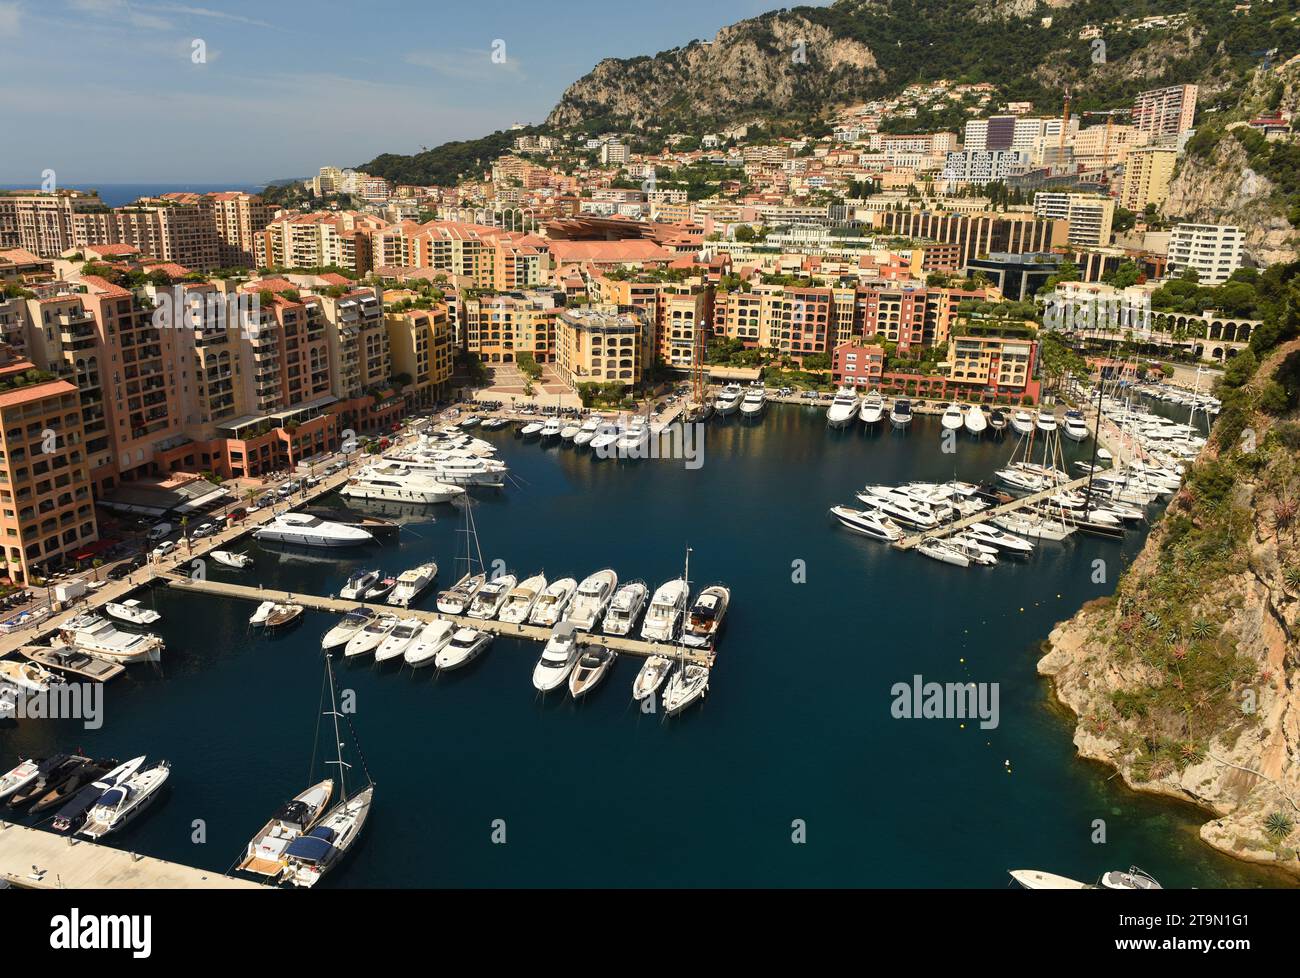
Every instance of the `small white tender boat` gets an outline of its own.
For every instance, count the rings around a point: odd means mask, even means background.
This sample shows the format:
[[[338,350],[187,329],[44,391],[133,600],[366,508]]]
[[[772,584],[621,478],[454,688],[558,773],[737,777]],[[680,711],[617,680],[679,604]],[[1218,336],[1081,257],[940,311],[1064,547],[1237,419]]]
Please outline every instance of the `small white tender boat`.
[[[243,569],[253,564],[254,560],[250,555],[229,551],[219,550],[209,553],[213,560],[222,565],[236,569]]]
[[[120,603],[110,602],[104,606],[108,615],[120,621],[130,624],[144,626],[159,622],[162,616],[157,612],[142,605],[138,599],[129,599]]]
[[[265,625],[269,617],[276,607],[276,602],[268,600],[260,603],[255,611],[249,620],[249,624],[255,627],[260,627]]]

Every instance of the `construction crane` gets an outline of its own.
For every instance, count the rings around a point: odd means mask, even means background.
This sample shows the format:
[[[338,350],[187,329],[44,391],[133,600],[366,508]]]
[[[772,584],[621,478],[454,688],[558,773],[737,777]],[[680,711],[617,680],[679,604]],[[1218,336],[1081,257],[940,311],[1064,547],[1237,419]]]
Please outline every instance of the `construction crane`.
[[[1064,98],[1062,118],[1059,137],[1058,148],[1058,160],[1063,161],[1065,140],[1070,116],[1071,90],[1067,84],[1064,91]]]

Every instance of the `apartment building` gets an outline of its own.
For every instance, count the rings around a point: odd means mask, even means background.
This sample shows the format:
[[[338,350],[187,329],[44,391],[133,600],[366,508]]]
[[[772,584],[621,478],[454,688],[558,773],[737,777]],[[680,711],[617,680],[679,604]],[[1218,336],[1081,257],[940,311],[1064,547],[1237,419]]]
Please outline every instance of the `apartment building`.
[[[78,389],[74,384],[37,370],[32,362],[17,356],[10,348],[0,345],[0,472],[0,522],[7,576],[16,583],[29,583],[49,566],[61,564],[96,541],[97,531]]]
[[[283,215],[269,224],[257,237],[260,263],[271,267],[300,268],[335,266],[363,274],[374,269],[370,234],[385,227],[378,218],[356,212],[339,212]]]
[[[205,195],[211,207],[213,224],[216,230],[218,249],[218,265],[222,268],[251,267],[257,263],[257,237],[275,218],[277,207],[265,202],[260,196],[241,192],[218,192]]]
[[[384,319],[395,377],[403,382],[403,389],[409,406],[428,406],[438,400],[446,390],[454,370],[452,331],[446,303],[434,303],[430,309],[416,309],[385,313]]]
[[[990,213],[956,214],[925,211],[886,211],[872,215],[875,227],[883,233],[946,244],[957,244],[960,249],[960,266],[976,257],[996,252],[1026,253],[1050,251],[1054,246],[1067,244],[1068,226],[1066,221],[1018,213]]]
[[[483,362],[493,364],[517,362],[520,353],[531,353],[539,364],[555,361],[556,341],[556,320],[563,309],[564,297],[560,292],[535,290],[467,297],[459,302],[458,321],[460,348],[467,353],[478,356]]]
[[[1133,124],[1138,131],[1146,134],[1153,139],[1164,137],[1175,137],[1193,127],[1198,91],[1197,85],[1176,85],[1140,93],[1135,99],[1133,109]]]
[[[950,392],[957,396],[976,400],[986,397],[1037,398],[1039,384],[1034,378],[1038,342],[1027,338],[968,334],[952,337],[948,355]]]
[[[712,290],[697,283],[666,282],[647,277],[615,278],[599,275],[592,282],[592,296],[600,302],[637,306],[645,312],[651,323],[653,356],[661,363],[678,368],[688,368],[693,361],[698,327],[708,333],[712,332],[714,318]]]
[[[564,382],[575,388],[582,383],[615,384],[632,387],[641,381],[646,364],[646,354],[650,340],[650,322],[641,309],[629,306],[622,307],[611,304],[596,304],[566,310],[558,316],[556,333],[557,369]]]
[[[1177,151],[1171,147],[1142,147],[1129,152],[1126,159],[1120,199],[1121,206],[1133,212],[1142,213],[1149,204],[1158,207],[1167,199],[1177,159]]]
[[[1075,135],[1072,145],[1073,162],[1085,169],[1104,167],[1124,163],[1133,150],[1148,143],[1151,136],[1130,125],[1111,124],[1090,126]]]
[[[222,252],[215,219],[209,202],[198,195],[176,195],[163,198],[144,198],[114,211],[117,235],[115,243],[125,244],[136,248],[140,254],[193,269],[208,270],[217,268],[221,263]]]
[[[1027,152],[1010,150],[967,150],[959,152],[948,152],[940,178],[951,184],[963,184],[967,183],[982,184],[1006,180],[1016,166],[1027,163],[1029,159]]]
[[[1100,247],[1109,245],[1114,211],[1114,199],[1099,195],[1040,191],[1035,196],[1035,215],[1040,218],[1068,223],[1067,244],[1079,247]]]
[[[865,389],[878,389],[882,381],[886,352],[883,346],[845,343],[835,347],[832,356],[832,379],[835,384]]]
[[[1189,269],[1195,271],[1201,284],[1210,285],[1223,284],[1241,265],[1245,234],[1240,228],[1233,226],[1185,223],[1177,225],[1171,231],[1168,254],[1168,271],[1171,276],[1177,276]]]
[[[52,258],[88,243],[112,241],[112,212],[94,192],[89,193],[73,190],[46,192],[32,191],[0,191],[0,249],[20,248],[39,257]]]

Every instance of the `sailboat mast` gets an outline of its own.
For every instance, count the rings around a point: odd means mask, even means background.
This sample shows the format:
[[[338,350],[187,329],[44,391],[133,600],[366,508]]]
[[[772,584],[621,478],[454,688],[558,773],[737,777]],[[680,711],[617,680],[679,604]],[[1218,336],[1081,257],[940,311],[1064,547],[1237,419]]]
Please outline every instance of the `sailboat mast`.
[[[336,762],[339,768],[339,777],[341,793],[340,797],[344,799],[348,797],[346,782],[346,771],[349,765],[343,760],[341,736],[338,721],[340,715],[337,707],[335,683],[332,668],[332,660],[327,652],[325,656],[330,697],[330,715],[332,719],[337,758]]]
[[[1089,467],[1087,483],[1085,489],[1085,518],[1090,518],[1092,505],[1091,494],[1092,483],[1096,467],[1098,448],[1102,427],[1103,416],[1102,411],[1102,396],[1104,388],[1104,379],[1099,365],[1098,397],[1097,402],[1097,414],[1094,433],[1092,454]]]

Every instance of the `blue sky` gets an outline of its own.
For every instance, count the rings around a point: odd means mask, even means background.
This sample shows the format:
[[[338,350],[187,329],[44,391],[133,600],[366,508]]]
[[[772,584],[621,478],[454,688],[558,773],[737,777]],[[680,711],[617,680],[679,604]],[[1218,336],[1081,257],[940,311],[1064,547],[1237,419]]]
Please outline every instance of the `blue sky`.
[[[127,0],[0,0],[0,45],[5,61],[0,100],[0,184],[38,185],[42,170],[54,169],[59,184],[134,182],[253,183],[314,173],[319,165],[356,165],[384,151],[411,152],[452,139],[478,136],[517,122],[540,122],[567,86],[603,58],[650,54],[713,35],[719,27],[780,5],[780,0],[456,0],[337,2],[131,2]],[[492,44],[504,40],[506,63],[492,63]],[[195,39],[204,42],[207,63],[194,63]]]

